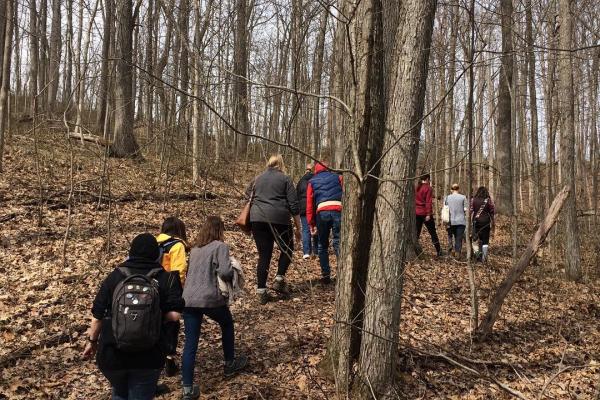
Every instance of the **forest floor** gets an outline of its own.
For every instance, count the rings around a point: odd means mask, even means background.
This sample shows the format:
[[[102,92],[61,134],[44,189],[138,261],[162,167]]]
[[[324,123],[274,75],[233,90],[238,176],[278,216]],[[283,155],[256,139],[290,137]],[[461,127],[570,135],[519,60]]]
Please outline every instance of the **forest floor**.
[[[192,239],[206,214],[221,214],[226,220],[226,240],[244,266],[248,282],[246,296],[231,308],[236,322],[236,350],[250,356],[249,370],[231,379],[223,379],[219,327],[210,321],[204,324],[196,372],[204,399],[334,399],[334,386],[319,369],[331,331],[335,289],[318,285],[319,269],[317,260],[302,261],[298,251],[288,276],[293,289],[292,299],[259,306],[254,293],[256,252],[251,239],[234,228],[233,221],[242,204],[241,192],[257,167],[240,163],[206,165],[202,187],[191,186],[188,171],[175,167],[175,152],[168,149],[173,162],[110,160],[104,169],[102,148],[74,142],[71,149],[61,132],[51,132],[35,137],[29,135],[13,136],[3,160],[6,171],[0,177],[0,341],[0,399],[109,399],[109,386],[92,361],[81,359],[92,299],[103,277],[127,254],[128,243],[138,232],[156,232],[164,216],[178,215],[185,221]],[[428,236],[424,232],[425,255],[407,266],[400,334],[401,342],[399,380],[403,399],[496,399],[511,397],[494,382],[504,384],[532,399],[598,399],[600,395],[600,283],[593,279],[594,254],[584,253],[588,282],[581,284],[564,282],[559,264],[540,261],[529,269],[509,295],[491,338],[482,344],[471,341],[469,289],[466,264],[451,260],[433,258]],[[510,226],[502,220],[493,239],[491,262],[476,268],[482,315],[493,290],[511,265]],[[532,220],[520,220],[519,241],[524,247],[535,227]],[[163,379],[174,390],[161,399],[180,399],[179,377]],[[471,371],[452,363],[448,358],[468,367]]]

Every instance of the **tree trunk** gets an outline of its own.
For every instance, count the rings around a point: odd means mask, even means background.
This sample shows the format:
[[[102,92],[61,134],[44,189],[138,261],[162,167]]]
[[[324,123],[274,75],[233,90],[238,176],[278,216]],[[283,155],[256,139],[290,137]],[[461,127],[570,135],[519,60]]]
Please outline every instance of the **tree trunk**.
[[[502,49],[501,64],[499,80],[498,97],[498,113],[496,135],[497,139],[496,144],[496,164],[499,180],[496,192],[496,208],[498,213],[508,215],[512,215],[513,211],[513,200],[512,196],[513,188],[513,161],[511,141],[513,135],[512,127],[511,93],[513,82],[513,47],[512,42],[513,30],[512,23],[513,9],[512,0],[501,0]]]
[[[30,10],[29,15],[30,19],[29,23],[30,47],[30,75],[29,79],[31,102],[31,112],[33,119],[37,115],[38,109],[38,102],[34,99],[38,93],[38,75],[39,63],[38,59],[39,55],[38,29],[37,22],[37,17],[36,2],[31,0],[30,5]]]
[[[65,53],[66,53],[65,65],[64,66],[65,73],[63,81],[64,83],[64,91],[62,97],[62,101],[66,102],[72,94],[72,82],[73,60],[72,42],[73,40],[73,0],[67,0],[67,20],[66,41],[65,45],[66,49]]]
[[[49,81],[48,101],[49,109],[53,112],[56,108],[56,102],[60,76],[59,71],[62,45],[61,30],[61,0],[52,0],[52,17],[51,24],[50,47],[49,74],[50,83]]]
[[[567,50],[572,48],[572,12],[573,0],[560,0],[559,7],[560,28],[559,33],[560,37],[559,46],[560,50],[559,55],[559,95],[560,124],[561,140],[560,147],[562,184],[567,186],[572,194],[564,209],[564,232],[566,275],[569,280],[578,281],[582,278],[576,208],[577,193],[575,189],[575,139],[573,78],[572,53]]]
[[[376,217],[373,227],[373,238],[368,273],[363,326],[365,334],[361,344],[359,365],[360,385],[358,389],[361,398],[371,398],[373,393],[378,399],[395,398],[395,380],[404,267],[406,251],[412,240],[410,227],[414,218],[412,181],[405,178],[415,175],[426,84],[429,54],[436,6],[436,0],[414,0],[403,3],[406,13],[398,32],[388,32],[384,34],[395,34],[398,45],[394,51],[394,76],[393,89],[390,93],[390,112],[387,117],[387,128],[383,147],[385,151],[381,168],[381,180],[376,203]]]
[[[250,133],[248,85],[246,80],[247,76],[249,49],[249,39],[247,22],[250,11],[248,4],[248,0],[236,0],[236,21],[234,47],[234,82],[233,86],[234,106],[234,120],[237,129],[245,133]],[[248,137],[237,135],[235,139],[238,144],[236,151],[238,154],[247,152]]]
[[[113,9],[113,0],[104,0],[104,22],[103,31],[102,54],[100,77],[98,96],[99,105],[96,125],[97,125],[100,132],[104,132],[104,127],[107,109],[109,84],[109,62],[112,27]],[[151,43],[147,43],[147,47],[151,47]]]
[[[528,84],[529,88],[531,131],[530,135],[531,139],[531,154],[532,152],[531,164],[534,204],[536,220],[540,220],[542,213],[542,209],[540,189],[539,149],[538,138],[538,110],[537,106],[536,77],[536,64],[534,48],[533,33],[532,0],[527,0],[525,5],[526,15],[526,33],[528,65]]]
[[[134,103],[131,83],[132,77],[132,38],[134,23],[132,12],[132,0],[117,0],[117,59],[116,63],[117,69],[115,91],[115,105],[114,142],[111,148],[111,155],[118,157],[140,157],[138,145],[133,131]]]
[[[7,0],[5,3],[5,13],[0,16],[4,21],[3,25],[4,31],[4,39],[2,52],[2,72],[0,86],[0,173],[3,172],[3,159],[4,143],[7,129],[8,119],[10,118],[8,101],[10,88],[10,73],[12,49],[13,21],[13,14],[14,0]]]

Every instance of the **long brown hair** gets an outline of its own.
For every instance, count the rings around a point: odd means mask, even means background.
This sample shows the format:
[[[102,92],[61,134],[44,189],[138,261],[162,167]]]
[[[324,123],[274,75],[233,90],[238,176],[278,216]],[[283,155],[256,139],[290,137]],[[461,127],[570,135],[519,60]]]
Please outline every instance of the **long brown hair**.
[[[201,228],[198,236],[194,244],[194,247],[202,247],[210,243],[215,240],[224,241],[224,223],[222,219],[218,216],[208,216],[205,222]]]
[[[164,220],[160,232],[166,234],[170,236],[176,237],[185,241],[187,241],[186,229],[185,225],[182,220],[176,217],[169,217]]]

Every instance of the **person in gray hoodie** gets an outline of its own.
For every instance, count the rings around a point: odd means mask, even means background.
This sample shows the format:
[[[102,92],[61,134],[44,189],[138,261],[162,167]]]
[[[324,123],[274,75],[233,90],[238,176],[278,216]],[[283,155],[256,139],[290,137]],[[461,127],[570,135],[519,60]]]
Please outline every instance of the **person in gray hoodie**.
[[[218,277],[225,281],[231,281],[234,273],[228,245],[224,243],[224,224],[221,218],[217,216],[209,216],[200,231],[199,237],[190,253],[188,272],[182,297],[185,301],[185,306],[183,314],[184,323],[185,341],[182,359],[183,400],[190,400],[199,398],[200,394],[199,386],[193,384],[193,380],[196,356],[202,321],[205,314],[220,325],[222,336],[222,344],[224,355],[224,376],[231,376],[246,366],[248,361],[246,356],[235,356],[234,347],[234,325],[233,318],[228,306],[228,300],[222,294],[219,288]]]
[[[446,198],[444,203],[448,205],[450,213],[449,237],[449,247],[451,246],[453,238],[454,244],[454,248],[453,248],[455,257],[460,257],[466,226],[466,212],[468,209],[468,201],[465,195],[461,194],[459,185],[456,183],[451,186],[452,192]]]

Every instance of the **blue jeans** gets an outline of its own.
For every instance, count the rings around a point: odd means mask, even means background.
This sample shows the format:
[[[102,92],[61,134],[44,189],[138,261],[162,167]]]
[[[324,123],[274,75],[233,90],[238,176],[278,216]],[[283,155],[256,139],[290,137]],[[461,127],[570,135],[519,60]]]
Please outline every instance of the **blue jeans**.
[[[306,215],[302,215],[300,216],[302,227],[302,238],[303,254],[314,255],[318,254],[318,248],[319,244],[318,239],[318,235],[312,236],[310,231],[310,227]]]
[[[234,358],[234,325],[231,313],[227,306],[212,308],[185,308],[183,314],[184,323],[185,341],[182,358],[182,381],[184,386],[192,386],[193,380],[196,357],[200,335],[203,316],[206,315],[220,325],[222,336],[222,343],[225,361],[232,361]]]
[[[329,277],[330,275],[329,252],[329,236],[331,231],[333,235],[333,246],[336,256],[339,256],[339,248],[341,225],[341,212],[337,211],[322,211],[317,214],[317,226],[319,245],[318,249],[319,259],[323,277]]]
[[[466,227],[465,225],[451,225],[449,231],[449,238],[453,236],[454,242],[454,249],[456,253],[460,254],[462,248],[462,244],[464,239],[464,235]]]
[[[109,381],[112,387],[112,400],[150,400],[154,399],[156,389],[161,370],[159,369],[138,369],[136,370],[103,370],[102,372]]]

